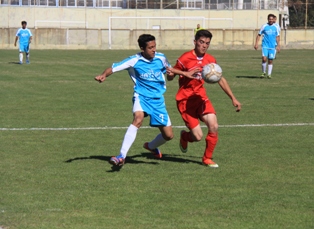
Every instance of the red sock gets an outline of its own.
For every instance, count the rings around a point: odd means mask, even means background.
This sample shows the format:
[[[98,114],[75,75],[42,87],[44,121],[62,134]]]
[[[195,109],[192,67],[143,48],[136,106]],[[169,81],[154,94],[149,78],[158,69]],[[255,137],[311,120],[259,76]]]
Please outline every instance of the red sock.
[[[206,142],[206,148],[204,153],[204,157],[207,158],[212,159],[213,153],[218,140],[218,133],[208,133],[208,135],[207,135],[205,140]]]
[[[190,142],[194,142],[194,141],[190,133],[191,132],[184,132],[181,136],[184,141]]]

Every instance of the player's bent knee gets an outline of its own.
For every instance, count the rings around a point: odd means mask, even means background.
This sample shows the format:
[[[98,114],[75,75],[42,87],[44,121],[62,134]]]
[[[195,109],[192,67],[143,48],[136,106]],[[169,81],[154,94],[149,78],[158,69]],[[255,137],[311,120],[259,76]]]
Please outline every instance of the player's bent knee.
[[[136,113],[134,116],[132,124],[137,127],[139,127],[137,128],[141,127],[142,124],[144,119],[144,115],[139,113]]]
[[[163,138],[167,141],[169,141],[173,139],[174,138],[174,134],[172,132],[170,133],[162,133]]]
[[[192,133],[193,138],[195,142],[197,142],[201,141],[203,137],[203,133],[198,133],[194,134]]]
[[[166,141],[169,141],[173,139],[174,137],[174,135],[171,127],[162,127],[160,128],[159,128],[163,137]]]
[[[169,141],[173,139],[174,137],[173,133],[172,135],[167,135],[162,137],[167,141]]]
[[[214,133],[218,131],[218,124],[213,124],[215,125],[210,125],[209,128],[209,132],[210,132]]]
[[[143,120],[138,119],[134,119],[132,123],[132,125],[137,126],[135,127],[140,128],[142,124]]]

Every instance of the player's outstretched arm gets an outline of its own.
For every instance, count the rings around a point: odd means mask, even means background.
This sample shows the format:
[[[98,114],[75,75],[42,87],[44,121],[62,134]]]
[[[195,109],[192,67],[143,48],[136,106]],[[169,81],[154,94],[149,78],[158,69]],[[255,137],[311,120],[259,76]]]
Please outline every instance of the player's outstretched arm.
[[[241,109],[241,103],[237,100],[233,94],[231,89],[227,81],[223,76],[219,82],[218,82],[223,91],[229,96],[232,101],[234,107],[236,107],[236,112],[239,112]]]
[[[96,76],[94,79],[100,83],[104,82],[108,76],[112,74],[113,73],[112,71],[112,67],[108,68],[105,70],[104,71],[101,75]]]
[[[194,74],[201,71],[197,68],[190,71],[182,71],[178,69],[174,68],[167,68],[167,75],[171,75],[173,74],[173,76],[171,80],[176,76],[174,75],[180,75],[184,76],[188,78],[194,79],[194,77],[195,79]],[[168,73],[169,71],[169,74]]]

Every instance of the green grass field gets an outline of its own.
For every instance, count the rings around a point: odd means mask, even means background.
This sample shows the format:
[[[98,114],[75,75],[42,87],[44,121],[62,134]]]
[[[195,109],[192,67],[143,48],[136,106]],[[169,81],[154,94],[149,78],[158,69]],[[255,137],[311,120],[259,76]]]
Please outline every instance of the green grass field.
[[[148,128],[148,118],[138,133],[137,138],[129,152],[126,163],[121,170],[112,170],[108,161],[111,156],[118,154],[126,128],[132,122],[132,83],[125,70],[110,76],[104,84],[98,84],[93,78],[114,62],[118,61],[138,51],[93,51],[31,50],[31,65],[18,65],[18,52],[14,50],[0,50],[0,156],[0,229],[48,229],[61,228],[72,229],[160,228],[164,229],[225,228],[284,228],[300,229],[314,228],[313,176],[314,172],[314,103],[313,50],[282,50],[275,61],[271,80],[257,78],[261,73],[261,51],[210,51],[217,59],[234,93],[243,106],[242,111],[237,114],[230,100],[217,85],[206,85],[208,94],[216,109],[219,123],[219,141],[214,154],[214,159],[219,165],[219,169],[212,169],[201,165],[201,159],[205,145],[204,141],[190,144],[188,153],[182,154],[178,148],[179,134],[184,124],[176,108],[174,97],[178,88],[177,80],[167,83],[166,102],[174,129],[175,138],[160,148],[164,155],[162,160],[153,159],[142,147],[143,142],[152,140],[159,131],[155,128]],[[166,54],[172,66],[183,51],[161,51]]]

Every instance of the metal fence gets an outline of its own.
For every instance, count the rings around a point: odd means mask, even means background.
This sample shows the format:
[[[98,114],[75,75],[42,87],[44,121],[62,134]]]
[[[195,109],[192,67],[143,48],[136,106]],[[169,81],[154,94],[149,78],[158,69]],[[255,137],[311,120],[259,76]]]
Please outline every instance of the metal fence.
[[[32,6],[55,7],[82,7],[105,8],[137,9],[204,9],[224,10],[233,9],[237,9],[241,10],[250,9],[276,9],[280,6],[282,1],[287,1],[285,0],[0,0],[0,5],[5,6],[5,5],[18,6]]]

